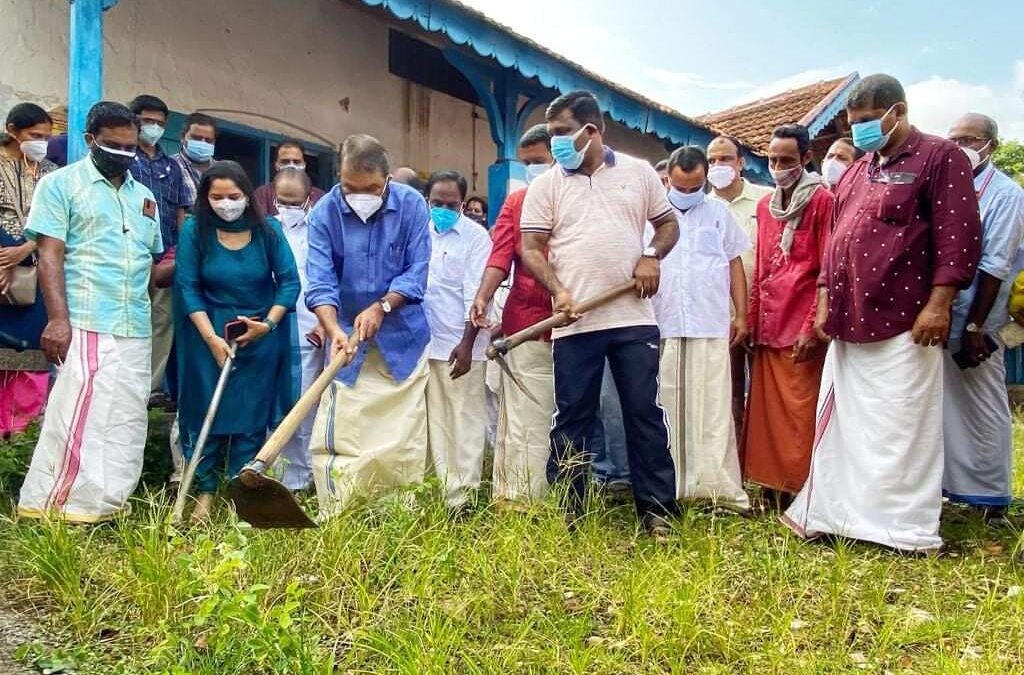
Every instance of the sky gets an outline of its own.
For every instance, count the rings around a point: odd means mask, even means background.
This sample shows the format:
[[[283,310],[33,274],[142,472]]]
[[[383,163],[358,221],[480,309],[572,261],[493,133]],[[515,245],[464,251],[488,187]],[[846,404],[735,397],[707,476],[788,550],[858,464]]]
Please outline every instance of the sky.
[[[907,92],[911,121],[922,130],[942,135],[962,112],[982,112],[997,119],[1002,137],[1024,140],[1024,3],[1020,0],[876,0],[817,2],[809,0],[461,0],[499,22],[605,77],[693,117],[822,80],[843,76],[856,70],[863,76],[881,71],[899,78]]]

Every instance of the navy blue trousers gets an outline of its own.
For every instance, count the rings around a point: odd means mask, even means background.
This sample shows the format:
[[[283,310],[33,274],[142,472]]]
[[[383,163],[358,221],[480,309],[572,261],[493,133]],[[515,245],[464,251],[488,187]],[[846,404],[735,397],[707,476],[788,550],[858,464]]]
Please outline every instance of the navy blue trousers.
[[[588,485],[591,459],[589,441],[599,409],[604,366],[607,359],[620,398],[633,492],[638,513],[674,514],[678,509],[675,499],[675,468],[670,454],[666,413],[658,401],[659,332],[657,326],[638,326],[595,331],[561,338],[554,341],[553,348],[556,409],[550,438],[552,451],[546,474],[550,483],[567,483],[565,508],[582,514]]]

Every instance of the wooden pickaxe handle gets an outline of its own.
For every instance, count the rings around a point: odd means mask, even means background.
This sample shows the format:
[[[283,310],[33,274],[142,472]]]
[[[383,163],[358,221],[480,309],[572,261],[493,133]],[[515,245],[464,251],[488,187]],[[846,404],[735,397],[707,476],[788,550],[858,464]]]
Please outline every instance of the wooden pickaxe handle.
[[[341,349],[312,384],[301,396],[290,411],[270,436],[254,459],[252,464],[260,464],[262,470],[272,465],[287,443],[296,432],[311,411],[316,407],[323,393],[335,377],[339,370],[348,364],[354,356],[355,350],[351,357],[346,350]],[[354,334],[349,340],[349,347],[358,348],[358,340]]]
[[[534,340],[548,331],[561,325],[564,320],[564,312],[559,312],[550,317],[530,326],[507,337],[501,343],[501,348],[492,352],[493,346],[488,349],[488,356],[492,358],[498,353],[504,353],[526,342]],[[580,303],[573,308],[577,313],[582,314],[602,306],[626,293],[634,290],[635,286],[634,280],[630,280],[612,288],[594,297],[588,299]]]

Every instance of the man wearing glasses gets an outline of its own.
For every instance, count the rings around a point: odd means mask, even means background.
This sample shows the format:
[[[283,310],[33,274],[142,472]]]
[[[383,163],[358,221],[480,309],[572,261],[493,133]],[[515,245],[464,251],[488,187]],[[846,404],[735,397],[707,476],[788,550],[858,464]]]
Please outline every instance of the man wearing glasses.
[[[1011,500],[1012,421],[1005,381],[1004,346],[997,332],[1008,322],[1008,298],[1014,273],[1019,269],[1018,252],[1024,238],[1024,190],[992,164],[991,158],[999,144],[997,123],[989,117],[974,113],[965,115],[952,125],[947,138],[962,148],[973,168],[973,179],[982,218],[982,250],[976,278],[969,288],[958,293],[954,301],[949,346],[944,359],[943,427],[945,451],[944,492],[951,501],[969,505],[991,522],[1002,518]]]
[[[129,102],[129,108],[136,117],[140,128],[138,150],[130,171],[136,180],[150,189],[156,201],[160,217],[161,234],[165,250],[170,251],[177,243],[179,230],[191,201],[183,183],[181,167],[158,146],[165,131],[169,108],[164,101],[154,96],[142,94]],[[151,291],[153,343],[151,392],[155,394],[163,391],[163,380],[173,341],[172,310],[172,292],[170,288],[155,288]]]
[[[900,83],[886,74],[865,77],[851,92],[846,108],[855,146],[867,152],[841,178],[836,190],[836,221],[819,282],[819,309],[815,327],[833,340],[826,358],[817,409],[817,421],[810,476],[783,519],[801,536],[831,534],[870,541],[901,550],[930,551],[942,546],[938,531],[942,500],[943,450],[942,421],[942,346],[949,340],[951,310],[957,291],[971,285],[980,255],[982,230],[970,161],[957,145],[945,139],[921,133],[909,124],[907,99]]]

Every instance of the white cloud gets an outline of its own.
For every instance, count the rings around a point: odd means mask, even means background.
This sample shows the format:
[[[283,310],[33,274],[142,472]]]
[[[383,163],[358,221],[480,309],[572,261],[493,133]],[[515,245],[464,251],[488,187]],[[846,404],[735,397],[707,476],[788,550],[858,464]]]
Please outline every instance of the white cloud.
[[[1024,141],[1024,59],[1014,62],[1011,81],[1004,87],[975,84],[937,76],[907,86],[907,94],[911,120],[918,127],[926,132],[942,135],[946,133],[953,122],[963,114],[969,112],[979,112],[994,118],[1000,126],[1000,136]]]
[[[754,86],[750,81],[737,80],[717,82],[708,80],[704,76],[697,73],[675,71],[659,68],[648,68],[645,75],[658,84],[685,89],[691,87],[716,90],[737,90],[748,89]]]

